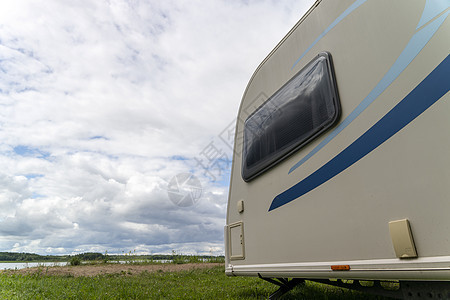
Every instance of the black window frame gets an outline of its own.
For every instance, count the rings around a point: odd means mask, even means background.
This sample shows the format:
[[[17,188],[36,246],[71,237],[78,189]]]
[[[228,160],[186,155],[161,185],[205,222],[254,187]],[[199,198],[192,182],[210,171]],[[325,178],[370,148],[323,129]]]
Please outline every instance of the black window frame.
[[[331,54],[328,52],[321,52],[303,68],[298,72],[285,84],[279,89],[261,105],[247,118],[244,124],[244,130],[242,158],[242,169],[241,173],[244,181],[248,182],[265,172],[305,146],[332,127],[337,124],[341,114],[341,108],[334,69]],[[252,118],[257,118],[258,113],[262,114],[259,118],[265,117],[264,122],[277,114],[283,115],[282,107],[278,109],[276,102],[280,102],[283,94],[289,94],[289,89],[294,90],[296,89],[289,86],[295,84],[295,80],[300,76],[305,77],[302,83],[309,79],[312,81],[312,77],[307,77],[309,72],[318,64],[323,62],[326,70],[320,74],[327,74],[327,83],[329,96],[322,102],[317,105],[331,105],[335,112],[319,126],[312,129],[308,135],[291,140],[289,144],[285,145],[266,156],[252,167],[247,167],[248,142],[246,136],[251,135],[249,127],[257,128],[257,130],[264,126],[254,122]],[[280,105],[286,107],[293,102],[298,101],[297,106],[304,106],[312,103],[313,100],[306,100],[306,92],[297,94],[293,100],[287,100]],[[277,123],[275,122],[273,126],[271,127],[276,127]],[[311,119],[314,118],[311,111]],[[271,109],[274,115],[270,114]],[[269,109],[269,114],[265,114]],[[268,143],[266,146],[271,147]],[[267,132],[262,129],[265,134]],[[251,142],[255,143],[255,139]],[[261,142],[258,138],[257,142]]]

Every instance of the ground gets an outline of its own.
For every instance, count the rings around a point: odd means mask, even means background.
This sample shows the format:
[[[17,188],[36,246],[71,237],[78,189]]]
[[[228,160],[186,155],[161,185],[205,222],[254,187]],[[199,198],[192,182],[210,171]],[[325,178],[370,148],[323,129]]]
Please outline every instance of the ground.
[[[49,275],[72,276],[76,277],[83,276],[91,277],[99,275],[110,274],[122,274],[133,275],[145,272],[169,272],[207,268],[211,268],[215,266],[224,265],[219,263],[198,263],[176,264],[125,264],[110,263],[106,264],[85,265],[75,266],[69,266],[39,267],[28,268],[16,270],[5,270],[1,273],[28,274],[34,274],[39,273],[45,275]]]

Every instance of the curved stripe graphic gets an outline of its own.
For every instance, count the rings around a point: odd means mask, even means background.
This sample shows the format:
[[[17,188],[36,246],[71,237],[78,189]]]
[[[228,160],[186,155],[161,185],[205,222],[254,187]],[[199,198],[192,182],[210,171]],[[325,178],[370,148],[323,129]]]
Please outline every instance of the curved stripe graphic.
[[[450,55],[448,55],[435,69],[400,102],[382,118],[354,142],[323,166],[306,178],[284,192],[275,197],[270,206],[269,211],[273,210],[294,200],[300,197],[326,182],[345,170],[364,157],[386,141],[420,115],[441,98],[450,90]]]
[[[325,29],[316,39],[303,53],[294,63],[290,70],[292,70],[298,63],[306,54],[306,53],[310,51],[313,46],[321,39],[332,29],[353,11],[361,5],[367,1],[368,0],[357,0],[351,5],[337,18],[332,22],[330,26]]]
[[[292,167],[291,168],[288,173],[289,174],[299,167],[331,141],[336,136],[344,129],[370,105],[378,96],[382,94],[387,87],[397,78],[412,61],[428,42],[436,32],[445,20],[449,13],[447,12],[419,31],[415,33],[397,59],[388,71],[376,86],[356,108],[323,140],[309,153]]]
[[[450,1],[448,0],[427,0],[423,13],[419,22],[416,28],[417,30],[442,12],[449,8],[450,6]]]

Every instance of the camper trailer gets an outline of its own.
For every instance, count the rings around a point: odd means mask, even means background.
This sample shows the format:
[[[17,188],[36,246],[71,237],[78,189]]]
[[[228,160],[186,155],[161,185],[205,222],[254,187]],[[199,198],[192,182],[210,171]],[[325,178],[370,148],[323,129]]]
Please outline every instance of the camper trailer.
[[[366,289],[358,281],[374,281],[373,290],[380,286],[379,282],[394,280],[400,282],[398,291],[385,291],[395,297],[417,297],[426,292],[429,297],[450,298],[450,133],[450,56],[450,0],[318,0],[257,68],[250,80],[243,96],[237,119],[225,234],[226,254],[225,271],[228,276],[255,276],[280,285],[278,295],[305,279],[345,286],[346,279],[355,281],[348,288]]]

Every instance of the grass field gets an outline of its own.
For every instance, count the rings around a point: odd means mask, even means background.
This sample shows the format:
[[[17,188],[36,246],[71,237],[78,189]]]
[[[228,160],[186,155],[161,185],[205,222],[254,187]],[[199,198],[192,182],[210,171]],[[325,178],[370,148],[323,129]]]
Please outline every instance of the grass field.
[[[166,272],[162,271],[154,272],[146,272],[139,274],[132,274],[128,272],[90,277],[58,276],[49,276],[42,272],[26,275],[12,272],[0,273],[0,299],[265,299],[276,290],[275,286],[257,278],[233,277],[225,276],[223,266],[217,266],[212,268],[200,269],[186,271]],[[307,281],[305,285],[297,287],[282,299],[386,299],[381,297],[372,296],[353,291],[323,285]]]

